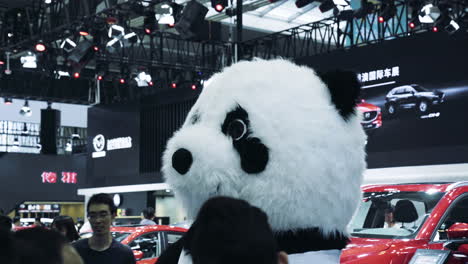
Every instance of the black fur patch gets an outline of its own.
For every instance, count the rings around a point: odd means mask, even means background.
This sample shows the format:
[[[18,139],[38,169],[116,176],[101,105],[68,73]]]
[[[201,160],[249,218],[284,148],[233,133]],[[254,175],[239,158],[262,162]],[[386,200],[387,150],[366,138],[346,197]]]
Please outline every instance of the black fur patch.
[[[329,90],[331,95],[332,101],[342,117],[346,120],[355,112],[355,107],[359,98],[361,86],[360,82],[358,81],[356,73],[349,71],[336,70],[329,72],[323,73],[319,73],[320,77],[327,86]]]
[[[309,229],[302,229],[294,231],[290,231],[278,233],[275,234],[278,244],[279,250],[284,251],[289,254],[302,253],[312,251],[336,249],[340,250],[346,247],[346,246],[349,241],[348,237],[338,232],[335,232],[335,236],[328,238],[324,238],[318,228],[311,228]]]
[[[267,147],[262,143],[260,139],[255,137],[251,137],[250,122],[248,118],[248,114],[242,107],[238,105],[235,109],[227,114],[221,128],[224,134],[229,137],[228,128],[231,122],[237,119],[241,119],[245,124],[247,128],[247,131],[243,137],[238,140],[233,140],[233,146],[237,151],[241,159],[241,166],[244,171],[251,174],[255,173],[259,173],[263,171],[268,163],[269,157],[269,151]]]
[[[190,119],[190,123],[193,125],[199,122],[200,120],[200,115],[196,110],[193,115],[192,115]]]

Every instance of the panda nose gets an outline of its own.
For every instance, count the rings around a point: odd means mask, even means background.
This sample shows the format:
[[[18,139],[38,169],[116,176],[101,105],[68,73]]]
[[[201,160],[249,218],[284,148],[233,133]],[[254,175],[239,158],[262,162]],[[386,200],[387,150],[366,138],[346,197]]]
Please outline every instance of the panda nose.
[[[190,168],[193,161],[192,157],[191,152],[186,149],[182,148],[180,149],[179,149],[173,154],[172,159],[172,165],[175,170],[179,173],[183,175],[188,172]]]

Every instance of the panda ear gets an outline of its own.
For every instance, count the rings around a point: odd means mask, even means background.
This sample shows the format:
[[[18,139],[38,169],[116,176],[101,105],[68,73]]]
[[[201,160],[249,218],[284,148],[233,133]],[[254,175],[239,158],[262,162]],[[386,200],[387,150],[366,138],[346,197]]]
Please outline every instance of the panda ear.
[[[336,70],[328,72],[322,73],[318,73],[319,76],[327,86],[330,92],[332,101],[342,117],[346,120],[354,113],[356,104],[360,94],[361,85],[357,78],[357,74],[351,71]]]

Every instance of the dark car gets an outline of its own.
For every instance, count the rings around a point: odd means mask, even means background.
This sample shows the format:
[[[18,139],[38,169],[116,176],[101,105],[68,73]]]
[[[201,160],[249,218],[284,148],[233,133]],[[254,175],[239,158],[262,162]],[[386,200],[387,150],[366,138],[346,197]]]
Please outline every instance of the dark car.
[[[431,91],[426,89],[419,85],[415,84],[406,85],[393,88],[386,96],[386,100],[385,107],[389,115],[394,115],[401,110],[406,109],[415,109],[418,113],[423,114],[427,113],[432,106],[440,104],[444,102],[445,93],[438,91]]]

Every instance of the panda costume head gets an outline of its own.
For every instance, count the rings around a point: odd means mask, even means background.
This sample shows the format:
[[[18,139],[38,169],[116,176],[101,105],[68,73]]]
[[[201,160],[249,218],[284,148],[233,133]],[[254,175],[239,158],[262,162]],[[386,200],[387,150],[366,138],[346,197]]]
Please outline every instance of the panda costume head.
[[[366,167],[365,158],[365,146],[366,136],[360,124],[360,117],[355,107],[359,95],[360,85],[354,73],[338,71],[318,75],[313,69],[280,59],[268,61],[259,60],[245,61],[233,65],[214,75],[190,111],[183,125],[168,142],[163,158],[163,173],[166,181],[173,189],[191,218],[195,217],[202,204],[212,196],[226,196],[244,200],[261,209],[266,213],[281,250],[285,250],[288,254],[296,254],[319,250],[342,249],[347,243],[347,226],[358,204],[363,172]]]

